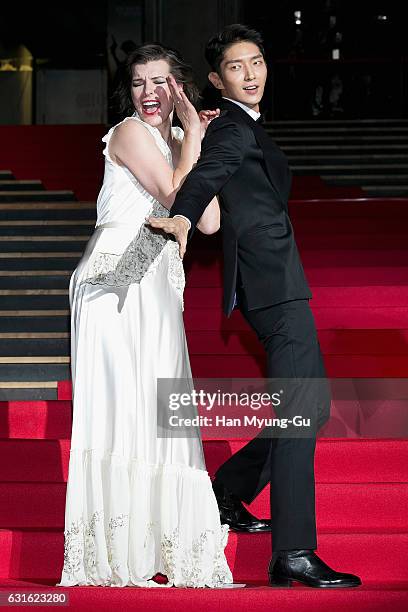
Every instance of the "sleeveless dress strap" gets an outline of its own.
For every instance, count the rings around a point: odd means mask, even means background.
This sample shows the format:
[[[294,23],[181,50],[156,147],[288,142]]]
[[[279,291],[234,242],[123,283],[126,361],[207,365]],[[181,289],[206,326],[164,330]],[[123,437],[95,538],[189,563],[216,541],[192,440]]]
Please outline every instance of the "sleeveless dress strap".
[[[106,145],[103,151],[103,154],[106,158],[108,160],[112,163],[116,165],[117,165],[112,159],[109,154],[109,143],[113,133],[116,128],[120,125],[131,119],[137,117],[130,116],[129,117],[125,117],[123,120],[111,127],[106,135],[101,139]]]

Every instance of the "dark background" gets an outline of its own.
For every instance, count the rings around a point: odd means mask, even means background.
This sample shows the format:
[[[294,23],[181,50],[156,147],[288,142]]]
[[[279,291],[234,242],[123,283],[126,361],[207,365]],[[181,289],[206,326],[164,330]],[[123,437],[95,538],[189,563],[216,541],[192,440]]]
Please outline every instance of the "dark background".
[[[157,40],[177,48],[193,65],[199,86],[203,89],[206,84],[207,67],[203,58],[203,49],[208,36],[228,23],[240,21],[259,29],[263,33],[270,75],[263,109],[270,118],[321,117],[340,115],[346,117],[407,116],[407,75],[408,39],[407,33],[408,5],[394,0],[278,0],[259,2],[244,0],[209,0],[205,2],[178,0],[137,0],[132,4],[140,7],[141,22],[133,26],[141,33],[142,41]],[[19,44],[24,44],[34,57],[34,66],[76,69],[107,68],[109,79],[113,77],[109,64],[111,38],[109,32],[109,16],[114,0],[91,2],[72,1],[64,3],[42,2],[14,2],[0,6],[0,56],[12,55]],[[333,83],[341,81],[341,101],[334,112],[328,102]],[[313,113],[313,101],[320,86],[325,105],[323,110]],[[294,17],[294,10],[302,10],[302,24],[297,26]],[[332,49],[339,46],[340,57],[338,61],[332,59]],[[336,25],[330,28],[330,16],[336,16]],[[386,20],[379,19],[379,15],[386,15]]]
[[[330,2],[323,0],[277,0],[261,2],[244,1],[232,3],[239,6],[234,11],[244,22],[261,30],[264,35],[269,58],[284,59],[290,55],[295,38],[294,10],[299,9],[303,11],[304,57],[323,58],[328,52],[325,36],[329,14],[337,15],[339,28],[343,33],[343,51],[345,57],[388,57],[408,56],[408,37],[407,33],[408,3],[389,0],[334,0]],[[48,57],[55,61],[71,66],[80,66],[106,53],[108,1],[91,2],[72,0],[68,2],[20,2],[2,3],[0,22],[0,45],[5,49],[23,42],[36,57]],[[170,11],[179,23],[180,31],[194,29],[199,42],[202,29],[201,13],[214,12],[214,3],[194,1],[183,3],[163,0],[160,4],[162,12]],[[195,24],[191,22],[183,4],[197,7]],[[388,15],[387,23],[380,21],[375,17],[380,14]],[[172,42],[177,47],[177,39]]]

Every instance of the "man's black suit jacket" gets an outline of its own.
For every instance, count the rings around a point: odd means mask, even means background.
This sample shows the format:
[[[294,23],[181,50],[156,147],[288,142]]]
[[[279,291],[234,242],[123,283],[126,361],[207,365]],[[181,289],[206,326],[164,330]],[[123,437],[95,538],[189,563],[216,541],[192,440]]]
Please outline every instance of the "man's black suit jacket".
[[[249,310],[259,308],[291,300],[312,297],[300,259],[288,213],[288,200],[291,182],[291,174],[286,157],[261,126],[236,104],[223,100],[220,105],[221,111],[220,116],[211,122],[203,139],[200,158],[179,190],[171,210],[171,216],[181,214],[189,218],[192,224],[190,236],[206,207],[215,195],[219,196],[222,218],[224,262],[224,311],[228,317],[233,309],[238,267]]]

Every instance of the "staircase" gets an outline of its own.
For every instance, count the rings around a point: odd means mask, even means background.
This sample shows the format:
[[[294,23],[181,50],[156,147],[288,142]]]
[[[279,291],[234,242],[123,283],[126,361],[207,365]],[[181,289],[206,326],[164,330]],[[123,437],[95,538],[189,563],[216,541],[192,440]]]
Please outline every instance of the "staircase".
[[[95,203],[78,201],[70,190],[46,190],[39,180],[16,180],[10,171],[0,171],[0,462],[0,588],[42,589],[57,582],[62,567],[64,508],[71,430],[71,391],[69,379],[69,328],[68,281],[95,223]],[[361,154],[363,133],[338,135],[344,122],[273,124],[274,137],[287,152],[295,175],[290,211],[296,237],[313,295],[311,304],[329,377],[405,377],[408,370],[408,252],[407,245],[408,197],[391,197],[365,190],[374,183],[342,183],[343,164],[347,175],[388,175],[392,173],[362,167],[378,164],[371,158],[382,151]],[[269,535],[230,534],[227,555],[236,581],[247,582],[250,588],[231,591],[147,590],[75,588],[66,590],[75,609],[98,607],[106,611],[119,604],[131,609],[170,607],[178,611],[192,605],[198,610],[222,608],[264,610],[272,605],[286,612],[298,606],[305,610],[405,610],[408,603],[408,414],[406,400],[392,404],[373,398],[363,432],[364,439],[351,439],[348,431],[333,430],[333,437],[319,439],[316,453],[317,507],[319,552],[328,564],[361,575],[363,587],[335,592],[302,588],[272,589],[266,587],[266,568],[270,553]],[[186,259],[185,321],[193,371],[196,377],[257,377],[265,374],[263,350],[237,310],[229,320],[221,314],[221,259],[219,237],[196,236]],[[245,439],[206,439],[204,444],[209,474],[245,443]],[[267,488],[250,507],[259,516],[269,513]],[[397,159],[385,159],[384,164],[403,164],[406,151]],[[332,186],[326,176],[337,176]],[[326,166],[337,166],[326,175]],[[352,150],[360,159],[349,158]]]
[[[279,121],[266,125],[270,134],[288,156],[295,175],[310,176],[320,176],[326,185],[337,187],[360,187],[363,196],[382,197],[388,196],[392,197],[408,195],[408,119],[369,119],[360,120]]]
[[[0,185],[0,294],[1,298],[0,323],[0,399],[57,399],[57,381],[69,379],[69,313],[68,290],[69,277],[83,251],[95,224],[95,204],[78,202],[72,192],[65,190],[45,190],[40,181],[17,181],[10,172],[2,171]]]

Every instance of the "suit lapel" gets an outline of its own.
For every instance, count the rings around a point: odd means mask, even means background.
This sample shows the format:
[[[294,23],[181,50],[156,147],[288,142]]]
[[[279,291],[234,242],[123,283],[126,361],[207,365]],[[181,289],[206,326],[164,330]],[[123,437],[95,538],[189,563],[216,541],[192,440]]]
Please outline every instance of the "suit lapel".
[[[227,110],[236,113],[239,118],[247,124],[253,131],[258,145],[262,150],[264,158],[266,172],[272,186],[286,208],[290,190],[291,176],[290,170],[287,163],[287,159],[285,155],[268,135],[264,128],[251,117],[247,112],[237,105],[227,100],[222,100],[219,106],[221,110]]]

